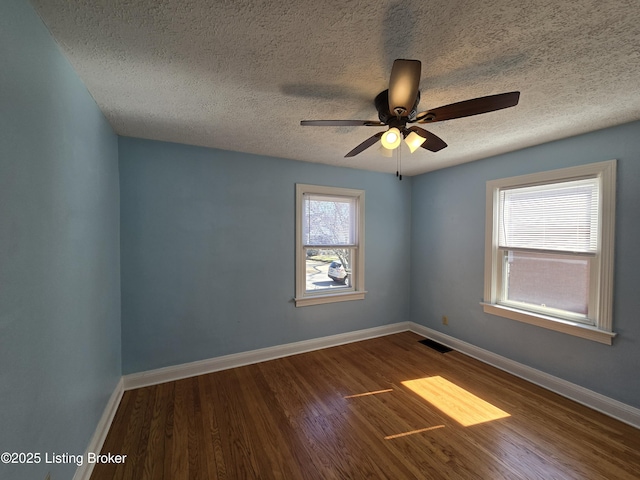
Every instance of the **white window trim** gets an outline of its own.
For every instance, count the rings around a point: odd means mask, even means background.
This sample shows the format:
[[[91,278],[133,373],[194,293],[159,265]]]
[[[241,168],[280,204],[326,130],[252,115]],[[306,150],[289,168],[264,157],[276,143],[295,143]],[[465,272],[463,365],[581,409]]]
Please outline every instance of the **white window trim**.
[[[354,300],[364,300],[366,292],[364,286],[364,241],[365,227],[364,223],[365,201],[365,192],[361,190],[304,184],[296,184],[296,290],[294,299],[296,307],[299,307]],[[356,197],[356,215],[357,235],[356,242],[357,246],[355,258],[355,276],[351,278],[352,289],[348,291],[328,292],[324,290],[319,293],[311,293],[306,291],[306,261],[302,238],[302,230],[304,210],[303,205],[303,196],[305,194],[313,194]]]
[[[485,261],[484,294],[483,308],[484,312],[610,345],[616,335],[613,331],[613,284],[616,172],[616,159],[592,164],[489,181],[486,185]],[[499,189],[507,187],[520,187],[595,176],[601,180],[600,228],[601,234],[599,249],[599,268],[597,310],[597,325],[593,326],[497,304],[498,294],[498,237],[496,228],[499,196]]]

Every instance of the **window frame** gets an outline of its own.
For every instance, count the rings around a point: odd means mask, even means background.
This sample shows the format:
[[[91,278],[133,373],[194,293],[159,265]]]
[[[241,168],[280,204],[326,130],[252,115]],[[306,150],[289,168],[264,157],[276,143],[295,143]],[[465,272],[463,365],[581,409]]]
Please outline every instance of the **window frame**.
[[[295,293],[294,301],[296,307],[299,307],[354,300],[364,300],[366,292],[364,285],[364,273],[365,261],[364,246],[365,226],[364,222],[365,212],[365,194],[364,190],[337,187],[303,184],[296,184],[296,238]],[[352,261],[351,287],[347,289],[337,289],[333,292],[329,289],[324,289],[317,292],[310,292],[306,290],[306,262],[305,247],[303,243],[304,199],[305,194],[355,198],[355,244],[348,247],[354,250]]]
[[[616,159],[590,164],[488,181],[486,187],[485,252],[484,298],[482,304],[484,312],[610,345],[616,335],[613,331],[613,281],[616,179]],[[500,189],[514,188],[576,180],[585,178],[598,178],[600,191],[598,248],[596,254],[591,257],[589,307],[593,314],[593,326],[566,316],[555,316],[551,310],[544,312],[509,305],[501,304],[503,285],[502,276],[503,248],[498,246],[498,222]]]

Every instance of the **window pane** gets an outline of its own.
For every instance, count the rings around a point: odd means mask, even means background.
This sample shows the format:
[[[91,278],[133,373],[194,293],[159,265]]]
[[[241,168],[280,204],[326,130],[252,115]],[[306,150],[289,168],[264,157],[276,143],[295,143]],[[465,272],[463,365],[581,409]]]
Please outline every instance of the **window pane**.
[[[588,310],[589,284],[589,258],[567,255],[540,253],[508,251],[505,256],[505,300],[511,301],[522,302],[536,306],[558,309],[587,316]]]
[[[347,197],[335,197],[316,195],[305,195],[304,206],[303,233],[303,245],[355,245],[355,199]]]
[[[305,249],[306,257],[306,292],[315,292],[323,290],[331,290],[350,289],[352,272],[350,265],[354,254],[353,249]]]

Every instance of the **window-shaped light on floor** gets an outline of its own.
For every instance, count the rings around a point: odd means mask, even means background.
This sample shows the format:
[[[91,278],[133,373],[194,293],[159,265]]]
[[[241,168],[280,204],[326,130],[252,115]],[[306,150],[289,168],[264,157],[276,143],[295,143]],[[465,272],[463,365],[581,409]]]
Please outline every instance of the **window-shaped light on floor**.
[[[508,417],[511,415],[504,411],[440,376],[435,376],[401,382],[402,384],[463,426],[471,426]]]

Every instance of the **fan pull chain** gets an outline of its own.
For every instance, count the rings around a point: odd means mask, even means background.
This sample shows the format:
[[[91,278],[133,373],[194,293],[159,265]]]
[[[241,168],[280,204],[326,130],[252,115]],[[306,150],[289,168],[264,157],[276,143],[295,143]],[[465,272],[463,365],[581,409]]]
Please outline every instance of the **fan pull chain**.
[[[396,149],[397,167],[396,176],[400,181],[402,180],[401,167],[401,155],[402,145],[401,145]]]

